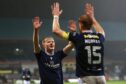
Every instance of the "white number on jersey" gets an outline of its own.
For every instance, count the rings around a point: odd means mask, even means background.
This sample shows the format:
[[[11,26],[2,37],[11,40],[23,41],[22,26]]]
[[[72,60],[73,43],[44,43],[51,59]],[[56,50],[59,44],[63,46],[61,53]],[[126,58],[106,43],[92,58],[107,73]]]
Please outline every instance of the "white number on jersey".
[[[92,49],[91,46],[86,46],[85,48],[87,51],[88,59],[88,63],[91,64],[100,64],[101,62],[101,53],[99,53],[96,51],[101,49],[101,47],[99,46],[92,46]],[[98,57],[98,60],[92,60],[92,56],[97,57]]]

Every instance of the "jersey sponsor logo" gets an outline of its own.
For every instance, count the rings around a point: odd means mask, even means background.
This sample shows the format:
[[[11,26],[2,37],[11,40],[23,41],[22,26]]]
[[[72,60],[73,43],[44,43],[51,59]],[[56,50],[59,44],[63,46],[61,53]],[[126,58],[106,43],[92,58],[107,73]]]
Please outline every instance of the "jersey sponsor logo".
[[[50,61],[50,64],[53,65],[54,63],[54,61]]]
[[[60,66],[59,62],[58,64],[53,64],[45,63],[46,66],[51,68],[55,68],[53,69],[60,67]]]
[[[89,35],[84,35],[84,38],[92,38],[99,39],[99,36],[95,35],[93,35],[87,34]]]

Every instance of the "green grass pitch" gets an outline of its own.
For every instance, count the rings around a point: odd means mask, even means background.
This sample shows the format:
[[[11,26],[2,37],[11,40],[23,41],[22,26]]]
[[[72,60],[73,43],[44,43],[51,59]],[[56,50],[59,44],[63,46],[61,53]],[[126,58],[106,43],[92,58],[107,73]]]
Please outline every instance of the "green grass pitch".
[[[107,81],[107,84],[126,84],[126,81]],[[76,83],[64,83],[67,84],[78,84]]]

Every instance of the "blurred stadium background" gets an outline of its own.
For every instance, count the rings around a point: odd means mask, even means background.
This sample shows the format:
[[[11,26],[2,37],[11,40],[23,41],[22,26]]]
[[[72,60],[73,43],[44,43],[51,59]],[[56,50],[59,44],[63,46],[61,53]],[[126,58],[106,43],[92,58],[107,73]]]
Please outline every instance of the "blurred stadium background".
[[[53,35],[56,41],[56,50],[61,49],[67,44],[67,42],[58,38],[51,32],[52,18],[50,6],[54,1],[56,1],[60,2],[61,6],[63,9],[63,13],[60,19],[61,27],[62,25],[63,29],[68,31],[67,24],[68,19],[73,19],[77,21],[77,17],[82,14],[83,14],[83,9],[85,2],[89,2],[93,4],[95,8],[95,15],[98,20],[102,25],[106,33],[105,52],[105,67],[106,79],[108,80],[112,80],[116,81],[123,80],[122,84],[126,84],[126,52],[126,10],[126,5],[125,7],[126,0],[0,0],[0,53],[0,84],[15,84],[13,83],[20,84],[21,82],[21,72],[23,68],[29,68],[32,73],[32,81],[30,81],[34,84],[34,81],[39,83],[39,78],[38,67],[36,63],[36,59],[35,59],[33,51],[32,36],[33,31],[32,24],[32,18],[37,15],[41,17],[43,22],[43,24],[40,31],[40,43],[43,36],[44,37],[48,35]],[[69,55],[69,56],[64,59],[63,61],[63,65],[64,81],[67,82],[71,79],[76,79],[75,72],[75,53],[74,48]],[[110,84],[121,84],[121,82],[119,83],[111,83],[110,81]]]

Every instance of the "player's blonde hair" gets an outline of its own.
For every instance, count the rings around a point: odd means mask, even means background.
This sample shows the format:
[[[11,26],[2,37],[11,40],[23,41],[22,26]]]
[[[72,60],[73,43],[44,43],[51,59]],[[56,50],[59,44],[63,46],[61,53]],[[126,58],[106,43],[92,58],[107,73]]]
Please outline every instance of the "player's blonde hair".
[[[45,41],[50,38],[54,40],[55,39],[51,36],[49,36],[45,37],[42,41],[42,45],[44,45]]]

